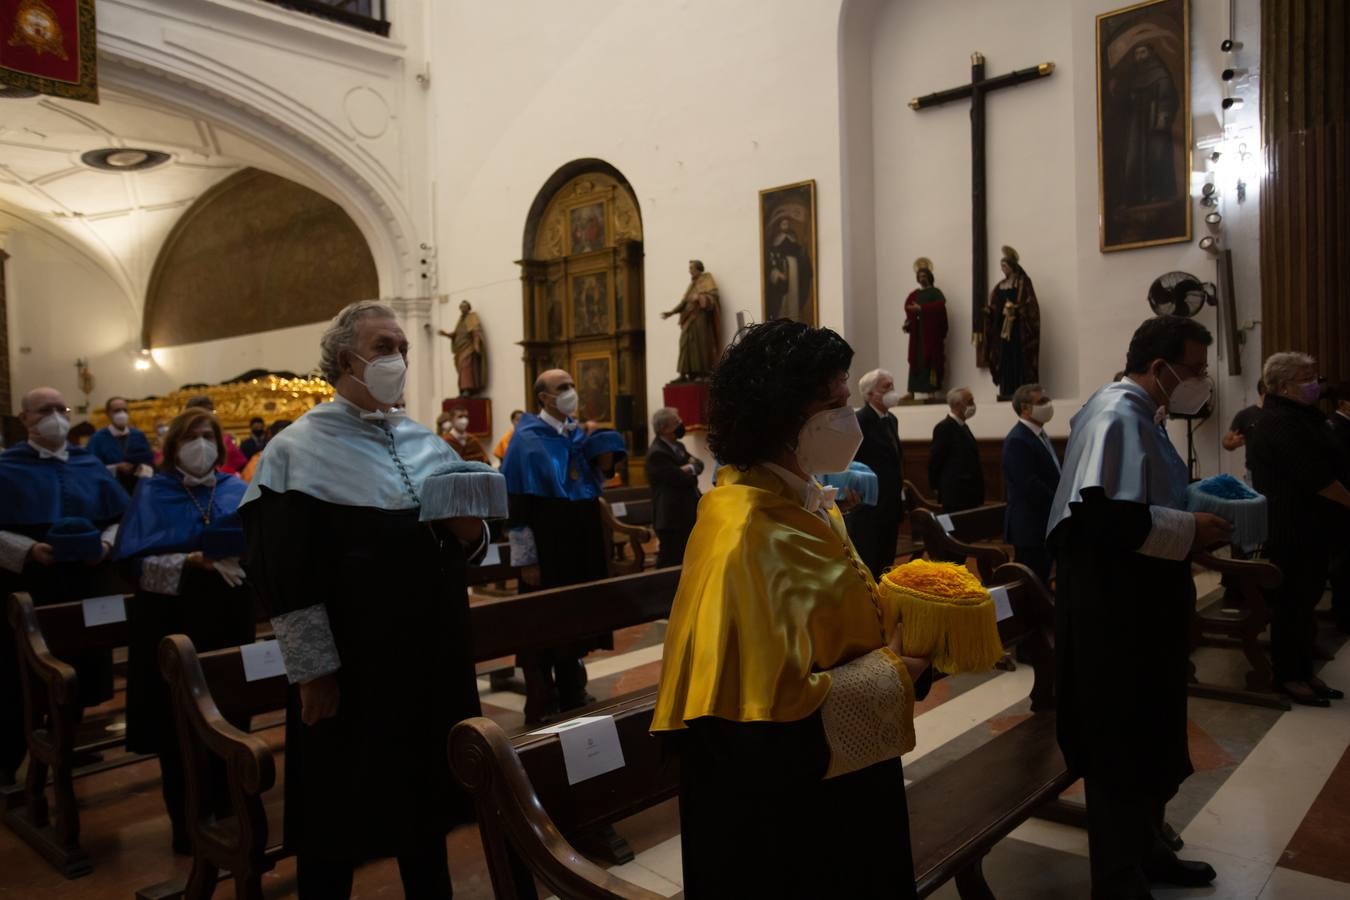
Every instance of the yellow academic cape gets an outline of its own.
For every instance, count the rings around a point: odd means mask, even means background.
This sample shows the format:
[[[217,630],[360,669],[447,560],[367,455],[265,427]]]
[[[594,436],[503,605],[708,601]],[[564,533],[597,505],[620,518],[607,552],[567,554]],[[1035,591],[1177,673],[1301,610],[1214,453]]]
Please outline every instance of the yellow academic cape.
[[[652,731],[684,729],[686,722],[706,715],[739,722],[793,722],[808,717],[822,705],[831,685],[828,670],[884,646],[898,618],[898,607],[879,596],[875,582],[852,546],[838,509],[829,509],[829,523],[807,510],[782,479],[759,465],[744,472],[728,467],[720,471],[717,485],[700,502],[666,636],[663,665]],[[912,697],[906,669],[893,659]]]

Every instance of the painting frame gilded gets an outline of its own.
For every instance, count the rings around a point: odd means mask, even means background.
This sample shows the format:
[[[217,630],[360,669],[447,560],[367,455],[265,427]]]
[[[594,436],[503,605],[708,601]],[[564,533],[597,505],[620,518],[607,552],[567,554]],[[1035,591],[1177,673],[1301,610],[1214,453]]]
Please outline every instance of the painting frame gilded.
[[[617,400],[617,367],[614,353],[606,350],[576,353],[572,358],[571,372],[580,400],[578,419],[582,421],[593,421],[600,425],[611,428],[615,427],[615,411]],[[597,390],[603,393],[605,406],[603,412],[593,408],[598,402]],[[593,373],[601,373],[601,379],[597,384],[592,378]]]
[[[818,299],[819,265],[817,235],[816,181],[811,179],[759,191],[758,219],[761,269],[761,306],[763,319],[789,318],[817,328],[819,323],[819,304]],[[779,230],[786,221],[791,239]]]
[[[1095,31],[1099,213],[1099,251],[1105,253],[1191,241],[1193,234],[1193,206],[1190,194],[1192,152],[1190,78],[1190,0],[1147,0],[1096,16]]]

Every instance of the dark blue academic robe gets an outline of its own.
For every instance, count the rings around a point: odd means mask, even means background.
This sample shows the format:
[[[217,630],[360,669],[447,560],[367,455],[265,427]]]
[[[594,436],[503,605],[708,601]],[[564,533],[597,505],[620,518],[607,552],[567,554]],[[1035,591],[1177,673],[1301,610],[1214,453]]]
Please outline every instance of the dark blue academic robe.
[[[124,462],[129,462],[136,465],[154,465],[154,453],[144,433],[135,428],[129,428],[127,435],[121,438],[114,436],[109,428],[105,427],[96,432],[89,440],[86,449],[96,457],[105,465],[114,465]]]

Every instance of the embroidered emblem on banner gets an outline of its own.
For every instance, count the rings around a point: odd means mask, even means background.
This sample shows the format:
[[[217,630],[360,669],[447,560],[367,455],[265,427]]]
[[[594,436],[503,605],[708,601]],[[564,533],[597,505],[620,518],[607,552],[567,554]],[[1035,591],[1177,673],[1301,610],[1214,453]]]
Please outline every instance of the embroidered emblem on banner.
[[[8,42],[10,46],[27,46],[37,54],[50,53],[63,60],[69,59],[63,45],[62,29],[55,11],[43,0],[20,0],[16,14],[14,31]]]

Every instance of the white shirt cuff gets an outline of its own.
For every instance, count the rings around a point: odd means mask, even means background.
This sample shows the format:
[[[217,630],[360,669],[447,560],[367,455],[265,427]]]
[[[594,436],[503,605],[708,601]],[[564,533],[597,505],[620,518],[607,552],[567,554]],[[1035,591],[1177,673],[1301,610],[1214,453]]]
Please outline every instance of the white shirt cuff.
[[[538,564],[538,559],[535,538],[531,529],[527,527],[511,529],[508,532],[511,565],[518,568]]]
[[[23,535],[6,531],[0,531],[0,569],[18,574],[22,572],[32,546],[38,542]]]
[[[1152,527],[1147,537],[1137,552],[1146,556],[1179,561],[1187,558],[1194,543],[1196,526],[1194,514],[1188,512],[1159,506],[1150,506]]]

